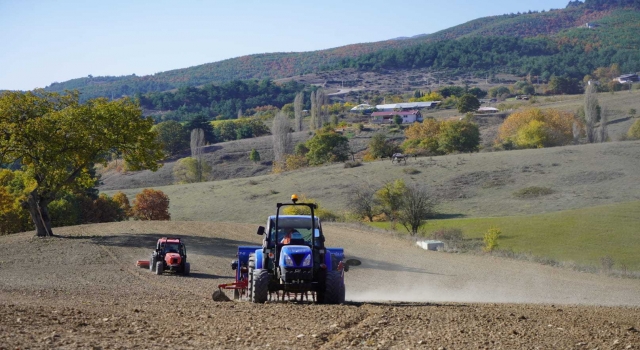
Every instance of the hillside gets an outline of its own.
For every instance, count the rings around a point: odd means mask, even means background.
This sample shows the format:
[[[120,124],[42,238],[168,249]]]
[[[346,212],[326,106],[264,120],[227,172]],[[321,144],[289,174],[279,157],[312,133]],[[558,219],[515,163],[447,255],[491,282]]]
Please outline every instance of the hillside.
[[[213,167],[212,179],[217,180],[244,178],[260,175],[266,175],[271,172],[272,152],[273,144],[271,135],[255,138],[217,143],[205,148],[203,158]],[[635,120],[629,117],[627,113],[630,107],[640,111],[640,90],[632,90],[631,92],[605,93],[599,94],[600,103],[607,107],[610,122],[608,127],[611,140],[619,140],[627,131]],[[125,189],[154,186],[165,186],[173,183],[172,173],[173,167],[177,158],[173,158],[165,162],[164,166],[156,172],[146,171],[121,174],[109,170],[103,174],[101,190],[110,190]],[[561,95],[563,96],[540,97],[535,104],[527,103],[514,103],[513,108],[535,107],[544,109],[551,108],[562,110],[569,112],[575,112],[583,103],[583,95]],[[498,117],[490,117],[484,116],[476,119],[481,131],[481,142],[484,148],[492,148],[499,126],[504,119]],[[365,150],[371,137],[376,133],[378,129],[372,129],[353,136],[350,140],[350,146],[353,151],[358,152]],[[424,117],[431,117],[441,120],[461,117],[455,109],[447,110],[431,110],[423,111]],[[305,141],[309,136],[307,132],[293,133],[293,144]],[[251,162],[248,157],[249,153],[254,148],[261,154],[261,162],[256,163]],[[402,133],[394,133],[387,136],[399,142],[404,138]],[[376,78],[367,76],[367,83],[376,84]],[[189,156],[186,152],[178,157]]]
[[[406,166],[393,165],[388,160],[365,163],[360,167],[346,169],[340,164],[317,167],[287,173],[182,185],[155,186],[138,182],[139,187],[154,187],[166,193],[171,200],[170,211],[174,220],[227,221],[259,223],[271,210],[274,202],[286,199],[292,193],[304,194],[318,200],[326,208],[337,213],[346,211],[350,191],[359,186],[378,186],[401,177],[408,183],[418,183],[426,185],[434,199],[439,200],[437,210],[444,215],[473,217],[488,216],[524,215],[587,207],[606,204],[640,200],[640,165],[637,161],[640,157],[640,141],[634,141],[501,152],[454,155],[426,158],[410,159]],[[555,192],[548,196],[524,200],[514,196],[514,192],[530,186],[549,187]],[[122,189],[132,199],[140,188]],[[409,175],[403,170],[414,168],[418,173]],[[105,193],[113,194],[113,190]]]
[[[83,98],[91,98],[99,96],[116,97],[156,91],[162,91],[185,86],[197,86],[214,82],[221,82],[239,79],[283,78],[346,65],[350,60],[390,50],[399,50],[398,55],[404,55],[417,46],[435,44],[441,41],[476,38],[490,38],[503,36],[508,33],[511,38],[526,38],[541,37],[549,39],[548,44],[567,43],[583,48],[596,36],[596,46],[590,44],[588,50],[614,48],[637,49],[637,35],[628,35],[636,32],[638,10],[616,10],[610,7],[602,8],[589,8],[584,5],[565,9],[537,13],[513,14],[482,18],[435,33],[402,40],[392,40],[370,43],[356,44],[335,48],[310,52],[257,54],[186,68],[162,72],[147,76],[97,77],[84,77],[50,85],[46,89],[50,91],[62,91],[66,89],[77,89],[83,93]],[[604,25],[580,40],[574,40],[578,34],[570,29],[586,24],[586,22],[618,23],[614,26]],[[607,55],[603,62],[590,62],[593,67],[610,65],[611,55]],[[430,66],[429,62],[421,58],[409,67]],[[444,66],[450,68],[457,68],[457,61]],[[505,64],[497,61],[493,67],[501,67]],[[465,68],[478,69],[467,64]],[[499,47],[494,47],[497,51],[501,52]],[[589,30],[581,27],[582,32]],[[588,59],[593,61],[601,57]]]

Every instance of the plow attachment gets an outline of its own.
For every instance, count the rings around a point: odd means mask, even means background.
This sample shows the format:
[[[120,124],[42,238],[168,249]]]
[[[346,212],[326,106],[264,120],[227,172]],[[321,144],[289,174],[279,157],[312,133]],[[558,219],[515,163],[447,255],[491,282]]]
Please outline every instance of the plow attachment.
[[[136,264],[137,267],[144,268],[149,268],[150,264],[150,261],[148,260],[138,260]]]
[[[231,301],[224,291],[224,289],[229,290],[234,290],[234,299],[241,299],[242,297],[246,297],[247,293],[247,289],[248,285],[246,281],[241,281],[237,282],[222,284],[218,285],[218,290],[214,291],[211,298],[215,301]]]

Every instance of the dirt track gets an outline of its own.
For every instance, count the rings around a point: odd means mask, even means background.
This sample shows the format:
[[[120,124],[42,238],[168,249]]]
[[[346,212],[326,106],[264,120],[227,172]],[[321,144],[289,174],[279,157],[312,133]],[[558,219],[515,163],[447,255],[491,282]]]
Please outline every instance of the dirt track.
[[[3,255],[0,259],[0,348],[57,348],[61,347],[156,348],[168,345],[172,348],[343,348],[347,347],[392,348],[513,348],[640,349],[640,281],[610,278],[491,257],[465,256],[423,251],[404,240],[341,226],[325,227],[329,245],[344,245],[348,256],[360,258],[364,263],[347,274],[347,304],[334,306],[286,303],[251,304],[245,302],[213,303],[209,297],[216,284],[231,280],[230,262],[238,245],[258,243],[254,225],[184,222],[152,223],[130,222],[57,229],[60,238],[41,240],[32,238],[32,233],[0,237]],[[187,241],[192,277],[157,276],[135,266],[135,260],[146,258],[157,238],[164,235],[180,235]]]

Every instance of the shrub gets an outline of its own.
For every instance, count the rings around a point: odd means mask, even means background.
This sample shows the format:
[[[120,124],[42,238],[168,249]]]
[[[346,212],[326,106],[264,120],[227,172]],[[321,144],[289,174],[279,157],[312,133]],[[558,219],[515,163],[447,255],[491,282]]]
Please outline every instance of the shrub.
[[[182,184],[199,182],[208,178],[212,170],[211,166],[205,162],[196,158],[190,157],[186,157],[177,161],[173,169],[173,176],[177,183]]]
[[[427,153],[436,155],[442,153],[438,148],[438,138],[441,129],[442,123],[430,118],[431,119],[426,119],[421,123],[414,123],[405,130],[405,134],[406,140],[401,147],[405,153]]]
[[[548,147],[566,145],[572,143],[574,139],[573,128],[575,123],[579,130],[583,130],[583,123],[571,113],[551,109],[543,110],[535,108],[514,113],[507,118],[500,128],[497,143],[504,144],[510,140],[517,148],[527,148]]]
[[[546,126],[544,122],[536,120],[531,120],[528,124],[524,125],[518,129],[516,138],[517,146],[520,148],[542,148],[549,145],[548,138],[549,133]]]
[[[249,157],[250,161],[254,162],[255,163],[260,161],[261,160],[259,152],[254,148],[250,151]]]
[[[318,217],[324,221],[338,221],[339,216],[332,212],[323,208],[319,205],[317,200],[310,198],[308,198],[304,195],[299,195],[299,203],[312,203],[317,205],[317,207],[314,211],[314,215]],[[310,211],[309,207],[303,206],[285,206],[282,210],[283,215],[310,215]]]
[[[471,94],[465,94],[459,98],[458,102],[456,106],[459,112],[462,113],[473,112],[477,110],[480,106],[480,102],[477,97]]]
[[[349,142],[347,138],[331,130],[326,131],[320,131],[305,143],[309,150],[306,156],[311,165],[317,165],[329,162],[339,162],[347,160],[349,156]]]
[[[521,189],[513,193],[515,197],[523,199],[534,198],[554,193],[553,189],[546,187],[542,187],[532,186]]]
[[[374,135],[369,142],[368,153],[371,157],[375,159],[389,156],[393,153],[394,149],[394,145],[388,141],[386,136],[383,132],[379,132]]]
[[[285,169],[286,171],[290,171],[306,167],[310,164],[307,163],[309,163],[307,159],[304,155],[287,155],[285,161]]]
[[[126,219],[127,217],[124,211],[120,207],[119,203],[116,202],[106,194],[101,194],[98,199],[94,200],[94,206],[97,214],[98,222],[109,222],[122,221]]]
[[[420,172],[420,171],[414,168],[404,168],[403,171],[405,174],[412,175],[419,174]]]
[[[460,152],[474,152],[478,150],[480,139],[480,134],[478,126],[475,124],[463,121],[449,121],[443,123],[438,138],[438,149],[445,153]]]
[[[361,166],[363,164],[359,161],[348,161],[344,163],[344,168],[352,168]]]
[[[170,220],[169,205],[169,199],[161,190],[145,189],[143,191],[137,194],[133,204],[133,210],[134,218],[140,220]]]
[[[615,263],[613,258],[610,256],[606,256],[601,258],[601,264],[603,269],[607,271],[609,271],[613,269]]]
[[[33,224],[31,220],[29,212],[23,208],[21,204],[26,198],[27,193],[33,189],[35,185],[35,181],[24,172],[20,171],[13,171],[6,169],[0,169],[0,234],[7,234],[27,231],[33,229]]]
[[[487,252],[491,252],[496,249],[497,249],[499,245],[498,241],[502,233],[500,229],[498,228],[491,228],[484,234],[483,238],[484,246],[484,250]]]
[[[79,213],[77,205],[75,200],[72,197],[67,196],[53,201],[48,205],[49,215],[51,219],[51,223],[53,227],[69,226],[76,225],[80,223],[78,215]]]
[[[629,129],[627,134],[628,138],[633,139],[640,139],[640,120],[636,120],[633,125]]]
[[[296,144],[294,152],[294,154],[302,156],[305,156],[309,151],[309,150],[305,144],[306,143],[301,142],[301,143]]]
[[[461,229],[455,228],[445,228],[433,232],[431,235],[431,239],[439,240],[447,242],[454,242],[463,241],[464,237]]]
[[[369,150],[365,150],[362,156],[364,162],[371,162],[376,160],[377,158],[372,155]]]
[[[112,198],[112,200],[117,203],[125,215],[126,218],[130,218],[133,215],[131,206],[128,198],[124,192],[118,191]]]
[[[403,204],[403,199],[407,188],[403,180],[398,179],[394,181],[385,183],[375,194],[375,198],[380,207],[378,211],[386,215],[391,221],[395,221]]]

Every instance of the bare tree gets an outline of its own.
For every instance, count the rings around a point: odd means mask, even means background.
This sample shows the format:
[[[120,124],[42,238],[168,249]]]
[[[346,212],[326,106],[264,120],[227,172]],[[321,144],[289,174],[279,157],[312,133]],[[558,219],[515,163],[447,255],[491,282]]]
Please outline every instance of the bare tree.
[[[433,204],[429,197],[428,191],[422,186],[415,184],[406,188],[398,215],[398,220],[407,230],[412,235],[416,235],[421,226],[424,225],[426,217],[433,212]]]
[[[294,100],[294,105],[295,127],[295,131],[302,131],[303,127],[303,115],[302,117],[303,103],[304,94],[305,93],[301,92],[296,95],[296,96]]]
[[[602,106],[601,113],[600,126],[598,130],[598,141],[602,143],[606,142],[608,138],[608,120],[607,111],[606,107]]]
[[[284,163],[286,155],[290,152],[291,140],[290,126],[289,119],[286,113],[278,112],[275,117],[273,121],[272,131],[273,139],[274,161],[277,164],[281,165]]]
[[[243,117],[243,113],[242,109],[239,109],[237,113],[237,119],[241,119]]]
[[[318,119],[316,104],[316,92],[312,91],[310,95],[311,108],[310,111],[310,128],[315,131],[317,124],[317,117]]]
[[[584,106],[585,114],[585,125],[587,141],[589,143],[593,143],[597,141],[596,139],[597,135],[596,134],[595,123],[597,122],[598,112],[598,106],[597,91],[595,85],[588,85],[585,94]]]
[[[573,142],[574,144],[578,144],[581,133],[581,129],[578,123],[574,121],[572,126]]]
[[[318,90],[315,95],[316,99],[315,108],[316,106],[316,113],[317,117],[315,121],[316,121],[316,128],[318,129],[322,128],[325,123],[329,121],[328,104],[328,97],[324,91],[325,90]]]
[[[367,185],[363,185],[353,190],[349,199],[349,206],[352,210],[354,214],[361,218],[366,216],[370,222],[373,222],[373,218],[376,214],[376,209],[378,206],[378,202],[375,195],[376,192],[372,186]]]
[[[203,172],[203,162],[202,158],[203,148],[205,145],[205,139],[204,130],[199,128],[191,130],[191,139],[190,143],[192,159],[193,157],[196,161],[196,181],[201,183]]]

